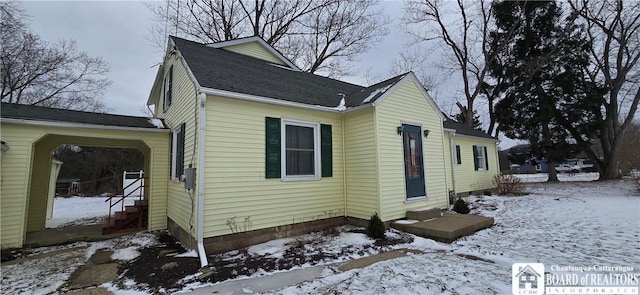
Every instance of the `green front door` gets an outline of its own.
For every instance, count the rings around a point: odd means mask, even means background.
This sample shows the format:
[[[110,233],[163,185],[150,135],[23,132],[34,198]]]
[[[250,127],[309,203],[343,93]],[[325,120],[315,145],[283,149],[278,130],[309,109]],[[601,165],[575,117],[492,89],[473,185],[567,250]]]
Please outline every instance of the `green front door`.
[[[426,196],[425,189],[425,183],[423,162],[423,152],[422,145],[421,128],[418,126],[403,124],[403,129],[402,133],[403,141],[404,158],[405,176],[405,180],[407,199]]]

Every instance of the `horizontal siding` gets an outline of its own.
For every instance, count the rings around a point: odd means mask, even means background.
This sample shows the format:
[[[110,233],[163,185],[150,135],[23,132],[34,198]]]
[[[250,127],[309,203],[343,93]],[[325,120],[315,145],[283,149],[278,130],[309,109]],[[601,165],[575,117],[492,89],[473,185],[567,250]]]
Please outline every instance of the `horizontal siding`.
[[[285,63],[281,61],[278,57],[265,48],[257,42],[249,42],[251,43],[246,43],[235,45],[227,46],[223,48],[223,49],[235,52],[241,54],[251,56],[260,59],[264,60],[281,65],[285,65]]]
[[[444,133],[441,120],[437,112],[428,102],[418,87],[412,79],[406,78],[376,107],[376,118],[378,145],[379,178],[381,201],[381,219],[386,221],[405,217],[407,210],[425,207],[431,207],[446,208],[448,203],[447,190],[447,181],[445,173],[445,160],[443,148]],[[406,202],[402,136],[397,134],[396,128],[404,123],[417,124],[431,131],[427,139],[422,136],[427,196],[426,200]]]
[[[12,124],[2,123],[2,139],[9,145],[9,150],[3,152],[0,179],[0,211],[1,215],[0,226],[1,230],[0,233],[2,248],[8,248],[21,247],[25,233],[24,222],[25,217],[29,174],[31,159],[32,144],[34,140],[34,136],[29,136],[28,132],[24,131]]]
[[[455,144],[460,145],[462,164],[456,166],[455,173],[455,177],[457,192],[459,193],[483,190],[495,187],[493,180],[496,174],[498,174],[499,168],[497,164],[497,149],[495,141],[456,135],[454,139]],[[473,145],[486,146],[489,160],[489,169],[487,170],[476,171],[474,167],[473,149]]]
[[[339,114],[304,110],[212,96],[207,97],[206,169],[205,178],[204,238],[231,233],[235,231],[234,223],[239,230],[252,230],[345,215],[344,196],[342,141],[342,120]],[[333,177],[325,177],[320,180],[300,181],[288,181],[284,182],[279,179],[265,179],[265,117],[275,117],[287,119],[294,119],[332,125],[333,163]]]
[[[89,145],[111,147],[127,147],[138,148],[145,152],[145,169],[150,180],[148,195],[150,206],[150,216],[149,223],[150,229],[159,229],[166,228],[166,180],[166,164],[168,135],[164,133],[108,130],[88,128],[65,128],[2,123],[2,138],[10,148],[3,156],[0,194],[2,202],[1,210],[2,248],[22,246],[26,228],[30,231],[44,228],[51,160],[51,152],[61,144]],[[32,163],[31,154],[35,159]]]
[[[197,126],[199,118],[199,113],[200,99],[195,91],[196,87],[188,74],[186,69],[181,62],[174,57],[165,60],[165,72],[162,76],[166,75],[172,65],[173,69],[172,103],[166,110],[160,111],[161,115],[170,129],[175,130],[185,123],[185,129],[184,164],[186,168],[190,163],[197,171],[198,167],[197,134]],[[185,230],[195,236],[195,221],[197,209],[197,187],[193,191],[189,192],[184,189],[184,183],[178,181],[177,179],[171,180],[169,175],[165,178],[168,188],[168,206],[165,218],[168,216],[178,225]],[[162,102],[164,98],[164,89],[161,89],[159,101]],[[165,160],[169,166],[171,158],[167,155]],[[162,109],[162,103],[158,106]]]
[[[369,219],[374,212],[380,212],[379,205],[378,182],[378,170],[376,153],[375,130],[373,108],[366,108],[362,110],[345,114],[345,155],[347,199],[346,206],[346,211],[348,216],[364,219]]]

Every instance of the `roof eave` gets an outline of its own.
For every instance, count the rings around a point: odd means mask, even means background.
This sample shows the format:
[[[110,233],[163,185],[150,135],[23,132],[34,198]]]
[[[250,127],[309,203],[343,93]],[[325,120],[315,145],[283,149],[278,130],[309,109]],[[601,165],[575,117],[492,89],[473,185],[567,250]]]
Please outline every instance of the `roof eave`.
[[[89,128],[92,129],[113,130],[122,131],[139,131],[159,133],[167,133],[171,131],[168,129],[153,127],[135,127],[125,126],[103,125],[84,123],[54,121],[52,121],[29,119],[9,118],[3,117],[0,118],[0,122],[4,123],[8,123],[30,125],[38,126],[57,127]]]
[[[207,94],[238,99],[255,102],[299,108],[320,111],[336,113],[343,113],[344,111],[337,110],[336,108],[317,105],[313,105],[295,102],[272,98],[242,93],[223,90],[205,87],[200,87],[200,91]]]

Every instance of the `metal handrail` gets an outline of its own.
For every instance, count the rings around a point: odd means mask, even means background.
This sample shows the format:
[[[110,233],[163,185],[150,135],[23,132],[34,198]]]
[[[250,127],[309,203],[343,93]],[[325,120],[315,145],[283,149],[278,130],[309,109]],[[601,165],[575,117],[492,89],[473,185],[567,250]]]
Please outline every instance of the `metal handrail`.
[[[124,211],[124,199],[128,197],[136,191],[143,192],[143,188],[145,188],[148,186],[144,185],[145,181],[142,180],[148,180],[148,177],[141,177],[136,179],[131,183],[122,189],[122,194],[118,195],[113,195],[109,197],[105,200],[105,204],[108,200],[109,204],[109,212],[107,220],[108,226],[111,227],[112,209],[114,206],[121,202],[121,211]],[[139,182],[139,185],[137,189],[133,190],[126,195],[124,195],[124,191],[130,187]],[[139,193],[139,200],[141,201],[143,197],[143,193]],[[115,202],[113,202],[113,198],[120,196],[120,198]]]

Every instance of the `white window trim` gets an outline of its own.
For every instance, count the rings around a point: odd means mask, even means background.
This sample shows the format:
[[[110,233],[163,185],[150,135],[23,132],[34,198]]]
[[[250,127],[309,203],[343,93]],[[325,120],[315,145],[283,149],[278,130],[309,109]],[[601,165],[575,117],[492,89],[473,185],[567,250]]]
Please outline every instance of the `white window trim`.
[[[171,131],[172,137],[172,149],[171,158],[170,177],[171,181],[175,182],[179,182],[180,181],[179,177],[181,176],[176,175],[177,158],[178,138],[181,130],[182,129],[178,127],[178,128]]]
[[[163,101],[162,110],[165,111],[169,108],[169,107],[167,99],[169,95],[169,93],[168,93],[171,87],[169,87],[169,84],[173,82],[168,80],[170,80],[170,70],[165,73],[164,81],[163,86],[163,98],[162,103]]]
[[[288,119],[281,119],[281,181],[296,181],[319,180],[321,179],[320,175],[321,171],[320,150],[320,124],[318,123]],[[289,125],[313,128],[314,146],[314,175],[287,175],[286,166],[287,157],[286,154],[286,126]]]
[[[477,150],[476,149],[477,157],[476,161],[478,161],[478,171],[485,171],[487,170],[486,163],[486,156],[487,156],[484,151],[485,151],[485,146],[478,146],[480,145],[476,146]]]

